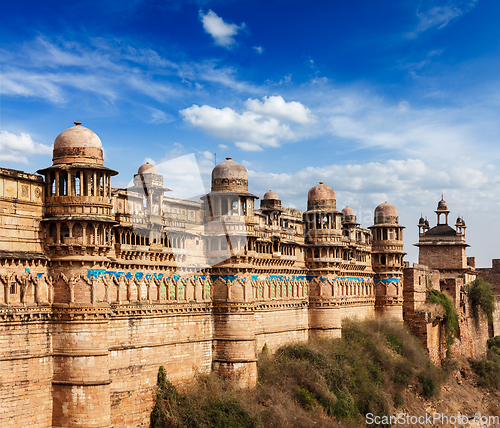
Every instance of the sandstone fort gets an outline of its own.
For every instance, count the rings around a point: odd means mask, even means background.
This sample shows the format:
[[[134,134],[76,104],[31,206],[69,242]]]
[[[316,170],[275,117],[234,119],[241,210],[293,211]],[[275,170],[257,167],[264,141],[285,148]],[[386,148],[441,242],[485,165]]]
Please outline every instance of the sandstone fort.
[[[188,384],[197,373],[214,371],[227,376],[243,387],[256,384],[258,355],[265,345],[272,351],[285,343],[340,335],[342,319],[349,317],[364,319],[377,316],[405,322],[422,341],[436,363],[446,354],[442,318],[425,305],[429,286],[447,293],[460,315],[459,336],[452,350],[470,357],[484,355],[487,337],[500,334],[499,322],[473,321],[464,286],[480,274],[495,286],[500,285],[500,262],[494,259],[492,269],[476,269],[474,259],[466,256],[466,223],[462,218],[452,219],[445,199],[438,201],[434,227],[423,217],[411,227],[419,227],[419,263],[410,267],[404,260],[403,230],[396,207],[382,200],[374,209],[373,224],[363,229],[351,208],[337,206],[335,191],[324,182],[308,190],[306,212],[283,207],[277,193],[251,194],[246,168],[229,158],[214,167],[210,192],[197,201],[170,198],[168,185],[152,164],[141,165],[130,188],[112,188],[111,177],[119,173],[103,165],[103,151],[100,137],[77,122],[54,139],[53,164],[33,174],[0,168],[0,427],[73,428],[148,427],[158,367],[164,365],[171,381],[177,385]]]

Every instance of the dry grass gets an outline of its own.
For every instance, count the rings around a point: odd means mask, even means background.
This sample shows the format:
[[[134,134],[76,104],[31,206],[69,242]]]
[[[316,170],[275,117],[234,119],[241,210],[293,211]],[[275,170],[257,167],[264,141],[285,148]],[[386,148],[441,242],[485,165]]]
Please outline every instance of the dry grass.
[[[342,427],[361,426],[364,414],[389,415],[404,404],[404,391],[409,384],[417,385],[421,394],[431,396],[435,394],[440,380],[440,372],[430,362],[417,339],[412,336],[402,324],[373,321],[361,323],[353,321],[344,322],[342,339],[321,340],[308,343],[296,343],[282,347],[273,355],[263,351],[258,361],[259,379],[258,385],[251,391],[240,391],[233,389],[231,383],[214,375],[200,376],[195,387],[191,388],[188,394],[180,394],[169,387],[160,387],[158,392],[169,391],[157,401],[163,410],[155,413],[166,415],[165,425],[150,425],[155,428],[168,426],[191,427],[261,427],[277,428]]]

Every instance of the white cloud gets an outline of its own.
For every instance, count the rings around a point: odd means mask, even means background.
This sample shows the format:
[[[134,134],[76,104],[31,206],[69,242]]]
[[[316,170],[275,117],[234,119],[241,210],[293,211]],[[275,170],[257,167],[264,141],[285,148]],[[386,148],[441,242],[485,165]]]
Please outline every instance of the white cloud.
[[[299,132],[290,128],[290,124],[280,123],[283,121],[294,122],[301,125],[309,125],[317,121],[309,109],[299,102],[287,102],[280,96],[262,97],[262,101],[255,99],[248,99],[245,103],[247,110],[240,113],[228,107],[219,109],[206,105],[201,106],[195,105],[180,111],[185,121],[214,136],[232,141],[241,149],[247,151],[261,151],[267,147],[278,147],[281,141],[290,140],[298,138]]]
[[[280,140],[285,140],[293,138],[294,134],[290,129],[288,125],[282,124],[276,119],[271,117],[265,117],[250,111],[246,111],[240,114],[228,107],[219,109],[206,105],[200,106],[195,105],[180,111],[180,113],[186,121],[208,133],[217,137],[237,142],[237,146],[245,150],[255,151],[260,150],[264,147],[278,147]]]
[[[159,53],[149,49],[134,48],[124,42],[111,39],[89,39],[84,43],[54,41],[41,36],[20,46],[12,46],[15,55],[5,50],[0,50],[0,65],[2,69],[2,84],[0,88],[2,94],[16,97],[39,98],[55,103],[69,103],[75,96],[82,105],[81,95],[85,93],[98,98],[107,107],[113,107],[117,100],[124,99],[138,104],[138,95],[162,102],[184,98],[189,90],[199,90],[211,85],[218,85],[237,92],[258,93],[260,89],[251,83],[238,80],[236,68],[222,66],[217,61],[187,62],[176,63],[162,57]],[[162,119],[155,115],[153,121]]]
[[[245,151],[263,151],[263,149],[259,144],[246,142],[235,142],[235,145],[241,149]]]
[[[472,10],[475,6],[476,0],[471,1],[463,0],[458,0],[460,1],[451,2],[443,6],[434,6],[431,2],[431,7],[420,9],[418,9],[416,15],[419,21],[414,31],[407,33],[407,37],[412,38],[417,37],[420,33],[432,28],[436,27],[439,29],[446,27],[451,21]]]
[[[219,144],[218,146],[219,148],[224,150],[229,149],[229,146],[228,146],[224,144]]]
[[[213,160],[214,158],[214,153],[213,153],[210,151],[202,151],[204,152],[199,152],[201,156],[205,159],[209,160]]]
[[[149,107],[149,108],[151,115],[150,123],[157,124],[172,122],[174,119],[172,116],[160,110],[155,108]]]
[[[231,47],[235,42],[234,37],[241,29],[245,28],[245,24],[243,23],[239,26],[235,24],[228,24],[210,9],[205,15],[200,9],[199,16],[202,22],[204,30],[213,37],[214,40],[217,45],[227,48]]]
[[[17,135],[4,130],[0,132],[0,161],[7,162],[28,163],[27,156],[31,155],[40,154],[51,155],[53,148],[33,141],[32,137],[28,134],[24,133]]]
[[[262,54],[264,52],[264,48],[260,46],[253,46],[253,48],[257,53]]]
[[[307,124],[315,122],[315,119],[310,110],[299,102],[294,101],[288,102],[285,101],[282,96],[264,96],[261,101],[254,99],[248,99],[245,104],[248,110],[261,115],[275,118],[280,120],[291,121],[303,124]]]

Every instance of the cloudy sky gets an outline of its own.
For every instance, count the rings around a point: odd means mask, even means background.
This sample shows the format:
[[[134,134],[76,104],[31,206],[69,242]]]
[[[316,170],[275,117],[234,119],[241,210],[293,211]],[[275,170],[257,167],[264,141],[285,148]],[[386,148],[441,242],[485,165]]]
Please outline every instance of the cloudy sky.
[[[363,227],[371,225],[375,206],[387,200],[397,206],[405,232],[407,260],[417,262],[417,223],[421,213],[435,225],[435,210],[442,193],[449,206],[453,225],[459,214],[467,223],[468,256],[476,256],[478,266],[489,267],[492,258],[499,258],[500,158],[500,2],[493,0],[306,1],[302,0],[233,1],[227,0],[114,0],[22,2],[4,2],[0,16],[0,166],[31,172],[51,164],[51,148],[54,138],[76,120],[98,133],[103,143],[107,166],[119,171],[112,185],[125,187],[144,160],[160,163],[186,155],[190,162],[196,158],[206,186],[216,153],[218,162],[228,156],[248,167],[251,192],[262,196],[269,188],[277,192],[285,205],[305,209],[308,189],[322,180],[336,191],[338,209],[351,205]]]

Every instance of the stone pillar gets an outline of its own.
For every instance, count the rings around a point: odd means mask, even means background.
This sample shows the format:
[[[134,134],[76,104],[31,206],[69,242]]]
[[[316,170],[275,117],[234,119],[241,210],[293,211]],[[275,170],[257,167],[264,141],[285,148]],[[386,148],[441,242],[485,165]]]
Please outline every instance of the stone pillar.
[[[231,281],[225,281],[220,278],[214,282],[214,295],[213,299],[214,309],[214,341],[215,345],[213,361],[213,370],[233,380],[238,387],[246,388],[255,386],[257,379],[257,367],[255,325],[255,305],[251,293],[251,286],[242,279],[236,277]]]
[[[67,173],[67,196],[72,196],[73,194],[72,176],[71,171],[68,170]]]
[[[84,313],[76,307],[69,308],[58,308],[54,313],[55,317],[52,323],[52,332],[54,369],[52,385],[53,402],[52,417],[52,428],[112,428],[111,417],[109,358],[107,336],[109,321],[109,308],[97,308],[90,313],[87,309]]]

